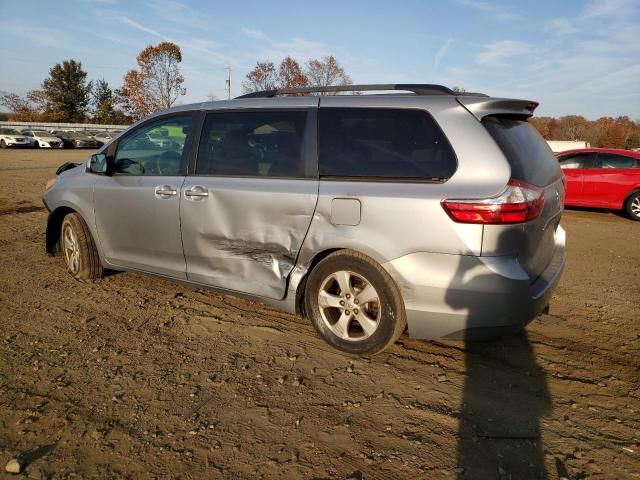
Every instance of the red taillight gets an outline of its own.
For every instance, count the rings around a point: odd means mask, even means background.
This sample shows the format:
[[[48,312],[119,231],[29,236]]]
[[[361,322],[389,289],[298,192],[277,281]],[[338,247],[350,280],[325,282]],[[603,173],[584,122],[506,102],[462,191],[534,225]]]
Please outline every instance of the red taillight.
[[[483,199],[454,199],[441,201],[443,208],[454,221],[461,223],[488,224],[507,224],[520,223],[535,219],[539,216],[544,205],[544,192],[541,188],[516,180],[511,179],[503,193],[496,197]]]

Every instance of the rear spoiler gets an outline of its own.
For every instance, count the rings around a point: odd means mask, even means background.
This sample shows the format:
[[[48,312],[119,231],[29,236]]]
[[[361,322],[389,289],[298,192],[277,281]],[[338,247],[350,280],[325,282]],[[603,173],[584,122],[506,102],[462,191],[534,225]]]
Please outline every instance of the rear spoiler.
[[[506,115],[521,116],[527,118],[532,116],[534,111],[539,106],[537,102],[526,100],[499,98],[463,96],[457,96],[457,101],[479,120],[490,115]]]

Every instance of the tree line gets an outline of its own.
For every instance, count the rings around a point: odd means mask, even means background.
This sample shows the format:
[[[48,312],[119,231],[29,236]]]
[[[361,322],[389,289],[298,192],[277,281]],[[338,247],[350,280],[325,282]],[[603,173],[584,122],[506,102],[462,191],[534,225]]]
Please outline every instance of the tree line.
[[[167,41],[145,47],[137,57],[137,68],[130,70],[124,75],[122,85],[114,90],[104,78],[88,82],[88,76],[81,63],[72,59],[53,66],[39,88],[29,91],[23,96],[7,92],[0,92],[0,103],[11,111],[7,118],[16,121],[44,121],[78,123],[89,121],[100,124],[128,124],[153,112],[171,107],[185,94],[184,79],[179,69],[182,58],[180,46]],[[243,93],[284,88],[345,85],[352,85],[352,80],[343,67],[334,56],[329,55],[318,59],[310,59],[302,65],[294,58],[287,56],[277,65],[269,61],[259,61],[246,75],[242,83]],[[589,142],[593,147],[626,148],[640,148],[640,122],[633,121],[628,117],[604,117],[591,121],[581,116],[571,115],[558,118],[546,117],[533,117],[529,120],[547,140],[580,140]],[[455,87],[459,92],[465,89]]]
[[[592,147],[627,149],[640,148],[640,122],[631,120],[628,116],[616,117],[604,117],[591,121],[582,116],[572,115],[557,118],[549,117],[533,117],[529,120],[546,140],[576,140],[589,142]]]
[[[23,96],[8,92],[0,92],[0,103],[11,111],[9,119],[16,121],[42,121],[80,123],[88,121],[99,124],[128,124],[153,112],[171,107],[187,91],[182,86],[184,79],[180,72],[179,64],[182,60],[180,47],[170,42],[162,42],[157,45],[151,45],[142,50],[136,59],[138,68],[127,71],[120,87],[113,89],[106,80],[87,81],[88,74],[82,67],[82,63],[71,59],[53,66],[39,88],[29,91]]]
[[[329,55],[319,59],[311,59],[306,62],[304,68],[300,66],[300,62],[289,56],[282,60],[277,70],[273,62],[257,62],[256,66],[247,74],[242,84],[242,89],[245,94],[258,91],[286,88],[317,87],[352,85],[352,80],[334,56]]]

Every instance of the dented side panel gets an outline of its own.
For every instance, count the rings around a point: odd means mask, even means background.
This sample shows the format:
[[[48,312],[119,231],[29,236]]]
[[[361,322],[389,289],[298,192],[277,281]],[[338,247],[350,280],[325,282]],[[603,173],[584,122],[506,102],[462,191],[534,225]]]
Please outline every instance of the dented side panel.
[[[314,179],[307,180],[252,178],[200,177],[187,177],[184,191],[196,185],[208,190],[209,195],[203,199],[195,200],[183,198],[181,204],[181,215],[183,246],[187,267],[187,277],[191,281],[222,288],[275,299],[282,299],[285,295],[288,277],[295,265],[297,257],[314,213],[318,192],[318,181]]]

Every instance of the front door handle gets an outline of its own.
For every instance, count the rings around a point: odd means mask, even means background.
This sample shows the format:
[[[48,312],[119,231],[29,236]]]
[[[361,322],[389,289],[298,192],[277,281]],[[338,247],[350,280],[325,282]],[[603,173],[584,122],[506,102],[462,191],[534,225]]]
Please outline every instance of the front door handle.
[[[174,188],[168,185],[160,185],[162,186],[157,186],[155,189],[155,193],[156,197],[164,199],[170,198],[171,197],[177,195],[177,190]]]
[[[208,197],[209,193],[205,187],[199,186],[193,186],[185,190],[185,197],[190,198],[194,200],[199,200],[205,197]]]

